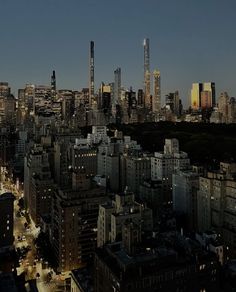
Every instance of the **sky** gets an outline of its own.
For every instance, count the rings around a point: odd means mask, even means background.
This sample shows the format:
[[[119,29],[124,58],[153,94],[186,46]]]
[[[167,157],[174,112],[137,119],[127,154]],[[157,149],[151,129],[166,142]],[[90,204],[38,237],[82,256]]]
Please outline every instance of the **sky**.
[[[188,105],[188,96],[193,82],[215,81],[217,94],[227,90],[230,96],[236,96],[236,0],[104,0],[0,0],[0,81],[8,81],[12,89],[13,93],[17,94],[17,89],[24,87],[26,83],[41,84],[49,84],[52,70],[56,70],[58,88],[79,89],[88,86],[88,59],[89,43],[92,39],[95,43],[95,89],[102,81],[108,83],[114,80],[114,71],[117,67],[121,67],[122,73],[122,85],[126,87],[132,86],[134,90],[143,87],[143,38],[150,38],[150,58],[151,70],[159,69],[161,73],[162,99],[169,92],[179,90],[185,105]]]

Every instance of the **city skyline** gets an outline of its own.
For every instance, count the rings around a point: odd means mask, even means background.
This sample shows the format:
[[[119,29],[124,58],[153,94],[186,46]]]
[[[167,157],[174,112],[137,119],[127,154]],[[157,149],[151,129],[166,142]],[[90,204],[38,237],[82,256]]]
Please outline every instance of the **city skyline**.
[[[100,82],[113,82],[113,72],[119,66],[122,71],[122,85],[126,87],[132,86],[136,90],[143,87],[143,38],[150,38],[150,70],[160,69],[162,79],[162,101],[166,93],[178,90],[185,106],[189,105],[189,95],[192,83],[210,81],[216,82],[217,98],[222,91],[228,91],[230,96],[234,96],[236,91],[234,80],[236,64],[233,55],[236,45],[232,37],[235,25],[233,14],[236,5],[232,0],[227,1],[227,5],[220,1],[177,1],[150,1],[146,3],[142,1],[119,1],[119,4],[103,0],[99,4],[92,0],[85,3],[54,1],[31,2],[24,0],[19,3],[14,0],[3,2],[2,8],[5,12],[0,21],[1,26],[2,42],[0,50],[2,57],[1,63],[0,80],[8,82],[17,96],[17,89],[24,87],[25,83],[50,84],[50,72],[55,69],[57,74],[58,88],[65,88],[80,89],[88,86],[89,80],[89,43],[92,39],[95,43],[95,89],[99,88]],[[204,2],[204,10],[200,9]],[[5,28],[7,22],[7,34]]]
[[[107,0],[2,0],[0,24],[0,215],[0,291],[133,292],[176,292],[180,291],[211,292],[236,291],[236,82],[236,41],[234,37],[236,4],[235,0]]]

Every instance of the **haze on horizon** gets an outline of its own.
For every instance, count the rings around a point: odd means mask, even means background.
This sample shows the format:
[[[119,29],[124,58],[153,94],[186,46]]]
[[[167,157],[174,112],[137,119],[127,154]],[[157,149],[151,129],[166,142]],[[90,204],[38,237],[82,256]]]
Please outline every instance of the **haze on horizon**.
[[[236,6],[235,0],[220,1],[216,0],[122,0],[118,1],[108,0],[88,0],[84,1],[70,0],[4,0],[1,4],[0,30],[1,36],[0,54],[1,58],[0,81],[8,81],[16,96],[18,88],[22,88],[26,83],[49,84],[51,71],[56,69],[58,88],[65,88],[80,89],[88,86],[88,53],[90,40],[95,40],[95,89],[103,81],[107,83],[113,81],[113,72],[119,66],[122,70],[122,85],[126,87],[132,86],[135,90],[143,87],[143,49],[142,42],[145,37],[150,38],[150,62],[152,71],[157,68],[161,71],[162,85],[162,101],[167,92],[179,90],[185,106],[188,105],[187,99],[192,82],[211,81],[216,82],[217,98],[221,91],[228,91],[230,96],[236,96],[236,60],[235,56],[236,48],[235,32],[236,28],[236,20],[235,16]]]

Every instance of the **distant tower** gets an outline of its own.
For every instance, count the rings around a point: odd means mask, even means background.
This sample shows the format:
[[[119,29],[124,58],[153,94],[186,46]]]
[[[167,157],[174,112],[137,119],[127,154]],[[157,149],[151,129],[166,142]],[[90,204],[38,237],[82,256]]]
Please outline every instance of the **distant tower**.
[[[143,42],[144,48],[144,89],[145,103],[145,107],[150,109],[151,108],[151,104],[150,87],[150,58],[149,43],[149,39],[147,38],[148,39],[144,39],[144,44]]]
[[[117,68],[114,72],[114,102],[115,106],[116,104],[120,104],[121,100],[121,68]]]
[[[210,108],[214,107],[216,105],[215,100],[215,83],[213,82],[206,82],[204,83],[194,83],[192,84],[191,95],[191,107],[194,111],[195,110]]]
[[[152,100],[152,111],[155,113],[160,113],[161,107],[161,80],[160,71],[155,70],[153,73],[154,85],[154,94]]]
[[[55,98],[56,94],[56,77],[55,70],[53,70],[53,72],[51,76],[51,89],[52,97]]]
[[[90,44],[90,48],[89,65],[89,96],[89,103],[91,107],[92,103],[92,102],[94,98],[94,41],[91,41]]]

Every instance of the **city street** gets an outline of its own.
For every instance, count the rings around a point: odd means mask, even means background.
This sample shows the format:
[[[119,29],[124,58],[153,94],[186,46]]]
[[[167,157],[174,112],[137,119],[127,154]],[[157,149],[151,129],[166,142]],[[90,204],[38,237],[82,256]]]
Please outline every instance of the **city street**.
[[[36,228],[32,221],[26,228],[25,225],[26,221],[26,217],[23,215],[25,211],[20,213],[18,204],[19,200],[23,195],[20,191],[17,190],[16,185],[7,180],[2,182],[1,187],[1,193],[8,192],[12,192],[16,198],[14,204],[14,226],[15,248],[18,249],[28,248],[30,250],[26,253],[26,257],[20,258],[19,266],[17,269],[17,274],[19,275],[24,271],[26,275],[26,281],[32,279],[36,279],[38,291],[41,292],[58,292],[65,291],[65,279],[60,275],[56,275],[55,272],[47,267],[47,263],[43,263],[42,259],[38,259],[37,254],[37,250],[35,245],[34,240],[37,236],[41,228]],[[49,272],[51,276],[49,280]]]

